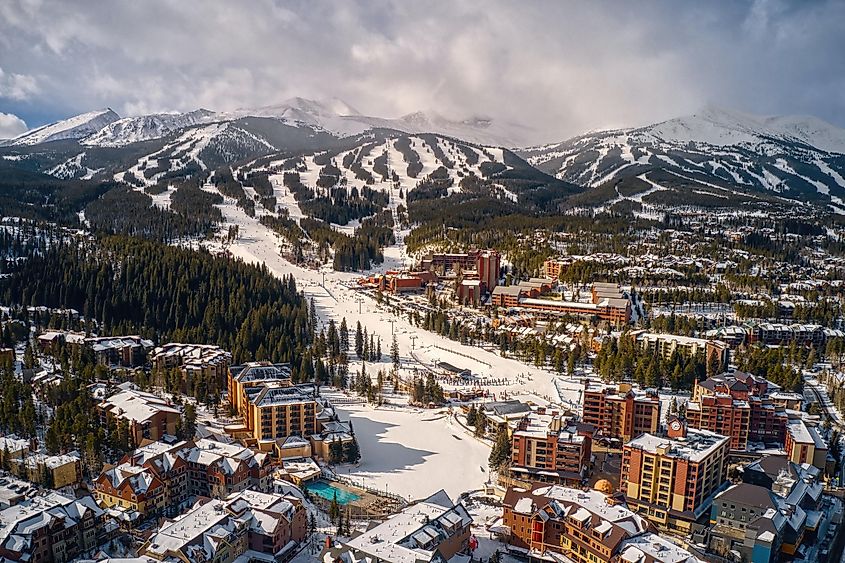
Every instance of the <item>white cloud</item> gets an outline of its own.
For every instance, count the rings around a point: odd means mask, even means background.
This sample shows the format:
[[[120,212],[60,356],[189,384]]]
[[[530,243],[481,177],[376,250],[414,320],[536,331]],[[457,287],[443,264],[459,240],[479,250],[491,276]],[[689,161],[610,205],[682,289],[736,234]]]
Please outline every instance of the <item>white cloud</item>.
[[[0,98],[6,98],[17,101],[26,100],[39,92],[38,84],[35,77],[24,74],[9,73],[5,72],[0,66]]]
[[[344,99],[365,113],[393,117],[421,109],[436,109],[454,118],[482,114],[532,127],[550,141],[599,127],[640,124],[695,111],[708,102],[756,113],[809,113],[845,125],[845,99],[841,94],[845,66],[844,1],[758,0],[752,4],[729,2],[570,3],[448,0],[425,2],[393,0],[335,2],[319,0],[279,3],[272,0],[257,0],[247,6],[222,0],[151,0],[147,2],[41,1],[8,0],[0,4],[0,96],[0,109],[5,98],[35,100],[39,114],[67,114],[108,106],[130,113],[205,108],[217,110],[272,104],[293,96]]]
[[[13,138],[25,132],[28,128],[25,122],[16,115],[0,112],[0,139],[6,139]]]

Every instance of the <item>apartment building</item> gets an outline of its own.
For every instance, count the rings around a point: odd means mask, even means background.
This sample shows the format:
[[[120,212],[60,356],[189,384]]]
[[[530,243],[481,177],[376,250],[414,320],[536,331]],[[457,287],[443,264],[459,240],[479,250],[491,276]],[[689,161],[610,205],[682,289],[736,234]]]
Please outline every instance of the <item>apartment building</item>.
[[[480,280],[486,291],[492,291],[498,284],[501,261],[501,254],[495,250],[487,250],[471,250],[466,253],[440,253],[430,254],[421,260],[419,270],[424,271],[432,271],[440,275],[446,275],[451,272],[460,269],[465,275],[469,275]]]
[[[14,435],[0,437],[0,463],[6,463],[16,459],[21,459],[29,455],[31,445],[29,440],[19,438]]]
[[[799,495],[793,495],[789,498],[782,496],[767,488],[747,483],[738,483],[715,496],[712,510],[709,549],[716,554],[727,556],[732,552],[738,552],[744,560],[754,563],[768,563],[796,555],[804,540],[810,518],[807,511],[800,506],[801,499]]]
[[[568,269],[571,264],[571,261],[567,259],[548,259],[544,261],[542,270],[544,277],[557,280],[560,279],[560,275]]]
[[[92,350],[98,363],[111,367],[136,367],[143,366],[147,360],[147,354],[153,347],[153,342],[136,335],[99,337],[87,337],[84,333],[67,331],[49,330],[38,336],[37,340],[40,350],[50,353],[55,352],[58,345],[67,345],[71,347],[86,347]]]
[[[629,506],[659,527],[685,534],[689,533],[693,524],[709,512],[713,495],[725,487],[730,438],[705,430],[688,430],[684,421],[673,415],[668,419],[668,430],[666,436],[644,434],[624,445],[621,473],[621,489]]]
[[[132,383],[124,383],[119,386],[120,391],[110,396],[96,406],[103,422],[123,420],[128,423],[131,436],[135,444],[139,444],[144,440],[158,440],[167,435],[174,435],[181,422],[181,408],[171,403],[168,399],[164,399],[153,394],[140,391]]]
[[[70,561],[97,547],[107,540],[110,528],[102,510],[90,495],[75,499],[52,491],[22,500],[16,504],[0,511],[0,559],[4,561],[63,563]]]
[[[509,488],[503,501],[502,530],[511,552],[522,557],[528,556],[529,560],[572,561],[579,563],[608,563],[620,561],[650,563],[699,563],[691,554],[650,531],[649,522],[642,516],[628,509],[625,505],[599,491],[568,488],[556,485],[540,485],[529,491],[518,488]]]
[[[635,330],[627,333],[629,337],[633,338],[643,351],[650,355],[659,355],[666,359],[670,358],[675,352],[686,357],[702,357],[708,364],[715,360],[722,366],[727,366],[729,358],[729,348],[726,343],[718,340],[689,337],[671,334],[653,333],[643,330]]]
[[[228,400],[239,416],[245,416],[248,411],[249,400],[247,391],[250,391],[249,396],[253,395],[255,391],[260,389],[267,385],[291,386],[291,372],[289,364],[272,364],[268,362],[252,362],[239,366],[229,366],[227,377]]]
[[[318,432],[317,420],[318,404],[312,386],[290,386],[269,385],[258,388],[249,388],[246,393],[248,399],[246,412],[244,416],[245,423],[254,439],[262,451],[270,451],[277,440],[293,435],[308,437]]]
[[[598,437],[626,442],[644,433],[654,433],[658,431],[660,422],[660,401],[656,392],[639,390],[629,384],[622,383],[617,386],[606,385],[585,379],[584,387],[582,421],[593,426]]]
[[[800,419],[791,419],[786,426],[786,434],[784,446],[788,459],[794,463],[799,464],[807,463],[823,471],[828,470],[828,446],[815,426]]]
[[[18,460],[13,460],[13,467],[22,463],[28,479],[33,482],[47,484],[52,488],[58,489],[63,487],[76,485],[82,481],[82,470],[80,454],[76,451],[71,451],[66,454],[56,455],[49,455],[42,453],[35,453]]]
[[[234,444],[227,444],[207,439],[174,443],[156,442],[147,443],[128,454],[115,466],[107,466],[94,482],[96,499],[106,508],[115,508],[126,512],[131,519],[140,521],[152,516],[160,515],[171,516],[179,513],[190,496],[221,498],[249,489],[267,491],[271,489],[271,464],[268,456]]]
[[[159,371],[170,369],[179,369],[187,382],[197,378],[210,379],[221,383],[225,381],[228,374],[228,368],[231,361],[231,353],[215,345],[207,345],[170,343],[154,348],[151,355],[151,362],[154,370]]]
[[[521,479],[579,486],[588,474],[590,464],[593,426],[577,423],[555,413],[533,412],[521,420],[512,437],[512,453],[510,471],[513,476]]]
[[[307,535],[307,517],[306,510],[300,499],[294,496],[243,490],[224,499],[199,499],[189,511],[160,527],[157,532],[151,535],[140,550],[139,554],[157,561],[170,561],[230,563],[236,560],[284,561],[290,558]]]
[[[433,562],[444,562],[453,560],[468,561],[472,519],[462,503],[455,504],[445,492],[441,490],[422,501],[409,506],[381,523],[371,527],[362,533],[335,546],[327,546],[320,555],[319,561],[377,561],[381,563]]]
[[[802,399],[794,394],[779,394],[779,387],[768,380],[743,372],[731,371],[695,383],[692,400],[687,404],[687,422],[690,427],[708,430],[731,437],[731,449],[745,451],[749,441],[756,442],[784,444],[786,436],[786,429],[789,418],[786,407],[800,406]],[[771,395],[776,393],[778,398],[774,399]]]

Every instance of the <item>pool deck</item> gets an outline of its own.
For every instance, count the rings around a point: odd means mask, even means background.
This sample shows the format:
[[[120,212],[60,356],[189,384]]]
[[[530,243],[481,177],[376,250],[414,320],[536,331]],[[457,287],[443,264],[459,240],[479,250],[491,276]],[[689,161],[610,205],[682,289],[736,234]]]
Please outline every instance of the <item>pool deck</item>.
[[[361,488],[349,485],[336,481],[331,481],[323,479],[317,482],[322,482],[340,490],[360,497],[348,503],[342,505],[342,507],[348,509],[355,517],[378,518],[384,518],[401,508],[395,500],[379,496]],[[327,510],[332,499],[327,499],[317,494],[313,491],[309,491],[312,497],[319,500],[318,504]]]

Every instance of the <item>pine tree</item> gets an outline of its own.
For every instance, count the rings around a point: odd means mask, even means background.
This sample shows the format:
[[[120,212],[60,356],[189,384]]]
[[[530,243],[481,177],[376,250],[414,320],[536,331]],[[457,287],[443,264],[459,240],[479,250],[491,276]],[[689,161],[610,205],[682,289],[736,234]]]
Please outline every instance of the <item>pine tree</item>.
[[[470,426],[475,426],[477,421],[477,411],[476,407],[473,403],[469,409],[466,416],[467,424]]]
[[[339,336],[341,351],[345,353],[348,351],[350,342],[349,339],[349,331],[347,325],[346,319],[347,318],[343,317],[341,323],[339,331]]]
[[[391,355],[393,366],[394,376],[398,375],[399,370],[401,366],[401,361],[400,359],[398,342],[395,333],[392,338],[391,349]]]
[[[355,463],[359,461],[361,457],[359,447],[356,439],[353,436],[353,439],[344,445],[344,458],[347,463]]]
[[[356,354],[359,359],[363,359],[364,339],[361,324],[359,320],[357,323],[355,337],[355,350]]]
[[[482,437],[485,435],[487,427],[487,419],[483,414],[479,413],[476,418],[475,431],[475,435],[478,437]]]
[[[337,499],[337,495],[336,491],[335,491],[329,507],[329,515],[332,522],[336,522],[340,515],[340,508]]]

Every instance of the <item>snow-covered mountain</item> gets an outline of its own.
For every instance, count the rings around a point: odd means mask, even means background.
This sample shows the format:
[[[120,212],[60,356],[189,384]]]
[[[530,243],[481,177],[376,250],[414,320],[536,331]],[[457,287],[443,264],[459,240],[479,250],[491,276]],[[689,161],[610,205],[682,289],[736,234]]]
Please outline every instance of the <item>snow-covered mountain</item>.
[[[16,146],[34,145],[53,141],[71,139],[82,139],[96,133],[121,118],[119,115],[109,108],[86,113],[30,130],[7,142],[8,145]]]
[[[210,120],[216,114],[208,110],[201,109],[190,112],[184,113],[168,113],[122,118],[110,123],[95,133],[84,138],[81,143],[87,146],[118,147],[137,142],[161,138],[177,130]]]
[[[596,187],[622,179],[647,175],[646,182],[653,181],[664,187],[678,188],[682,187],[744,191],[769,191],[791,199],[828,201],[841,207],[845,193],[845,131],[814,117],[761,117],[710,107],[698,113],[643,127],[590,133],[560,143],[522,150],[518,153],[534,166],[561,179],[585,186]]]
[[[275,105],[256,108],[246,108],[227,113],[218,114],[217,119],[230,119],[250,116],[276,118],[292,125],[305,125],[343,137],[360,134],[374,128],[391,129],[407,133],[434,133],[477,144],[508,147],[524,146],[533,133],[529,128],[515,124],[501,123],[489,117],[472,117],[461,120],[451,120],[434,111],[419,111],[397,118],[386,118],[364,115],[347,103],[335,98],[327,101],[317,101],[296,97]]]

